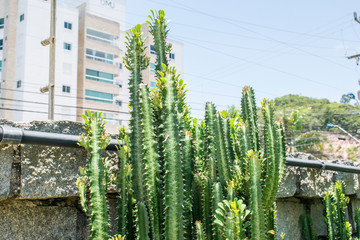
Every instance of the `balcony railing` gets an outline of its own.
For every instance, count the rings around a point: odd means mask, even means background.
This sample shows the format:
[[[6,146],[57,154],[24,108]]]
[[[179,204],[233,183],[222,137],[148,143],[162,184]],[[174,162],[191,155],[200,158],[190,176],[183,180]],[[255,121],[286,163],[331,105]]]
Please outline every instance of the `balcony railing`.
[[[96,76],[86,74],[86,76],[85,74],[86,79],[91,80],[102,82],[113,84],[114,84],[114,80],[112,79],[113,80],[106,78],[104,78]]]
[[[115,60],[105,58],[92,55],[88,54],[86,54],[86,58],[89,59],[98,61],[108,63],[115,65],[116,65],[114,61]]]
[[[86,36],[89,40],[90,39],[102,42],[108,44],[112,45],[113,46],[119,47],[119,45],[120,45],[118,40],[111,40],[106,38],[102,38],[98,36],[97,36],[87,33]]]

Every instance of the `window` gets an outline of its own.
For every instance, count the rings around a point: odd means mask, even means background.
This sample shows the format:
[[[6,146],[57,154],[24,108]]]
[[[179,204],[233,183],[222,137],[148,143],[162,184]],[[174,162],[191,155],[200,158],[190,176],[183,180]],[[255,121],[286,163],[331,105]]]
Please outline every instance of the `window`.
[[[175,59],[175,54],[173,53],[169,53],[169,58],[171,59]]]
[[[21,14],[20,17],[20,22],[24,21],[24,14]]]
[[[2,61],[0,61],[0,73],[2,70]]]
[[[113,94],[101,92],[90,90],[86,89],[85,92],[85,99],[88,100],[96,101],[101,102],[108,103],[112,104],[113,102]]]
[[[91,29],[86,29],[86,37],[90,39],[91,39],[105,43],[113,45],[118,45],[117,41],[117,37],[113,35],[101,32]]]
[[[86,52],[86,58],[94,60],[108,63],[113,64],[114,55],[109,53],[105,53],[100,51],[89,49],[87,47]]]
[[[150,53],[153,54],[157,55],[157,52],[155,50],[155,46],[154,45],[150,45]]]
[[[93,80],[101,82],[109,83],[113,84],[114,82],[114,75],[112,74],[99,71],[88,69],[86,69],[86,79]]]
[[[64,24],[64,28],[71,30],[72,28],[72,23],[66,22],[65,20]]]
[[[17,88],[21,88],[21,80],[18,80],[16,86]]]
[[[156,83],[154,81],[150,81],[150,86],[151,88],[155,88],[156,87]]]
[[[70,86],[67,86],[63,85],[62,88],[62,92],[70,93]]]
[[[150,71],[156,73],[156,65],[154,63],[150,63]]]
[[[3,39],[0,39],[0,50],[3,50]]]
[[[64,42],[64,46],[63,46],[65,50],[67,50],[71,51],[71,44],[69,43]]]
[[[115,103],[116,105],[121,106],[122,106],[122,101],[120,100],[116,100]]]
[[[4,18],[0,18],[0,29],[3,29],[4,27]]]

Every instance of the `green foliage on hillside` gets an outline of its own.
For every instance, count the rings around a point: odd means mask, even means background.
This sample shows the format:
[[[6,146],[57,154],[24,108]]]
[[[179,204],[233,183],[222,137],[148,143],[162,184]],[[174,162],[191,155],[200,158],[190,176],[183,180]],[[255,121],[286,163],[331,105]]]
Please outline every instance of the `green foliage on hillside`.
[[[356,132],[359,127],[360,129],[360,121],[359,114],[351,114],[356,112],[360,112],[360,108],[346,103],[341,103],[331,102],[326,99],[318,99],[291,94],[278,98],[274,98],[275,110],[275,118],[281,118],[283,119],[291,115],[294,110],[298,110],[300,115],[302,116],[302,132],[307,132],[313,130],[329,130],[325,125],[329,123],[338,125],[350,132]],[[285,121],[285,127],[287,127],[287,121]]]

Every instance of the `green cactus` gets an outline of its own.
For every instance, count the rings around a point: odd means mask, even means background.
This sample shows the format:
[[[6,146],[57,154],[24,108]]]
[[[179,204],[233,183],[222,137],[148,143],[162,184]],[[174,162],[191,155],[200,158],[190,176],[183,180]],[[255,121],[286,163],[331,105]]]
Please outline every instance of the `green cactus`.
[[[137,201],[144,202],[145,200],[145,188],[143,184],[144,180],[144,176],[142,156],[142,140],[143,138],[141,128],[141,113],[139,84],[142,82],[142,78],[141,71],[147,68],[149,64],[149,60],[144,53],[145,47],[140,24],[138,24],[126,35],[127,43],[127,51],[124,60],[126,68],[130,70],[131,74],[129,80],[130,101],[129,105],[131,108],[130,130],[131,158],[131,162],[133,169],[133,184],[135,196]]]
[[[228,157],[225,140],[223,122],[221,118],[220,114],[216,114],[215,119],[215,143],[216,147],[217,147],[215,152],[216,154],[216,162],[219,179],[221,184],[224,186],[226,185],[230,178],[229,160]]]
[[[250,225],[246,222],[246,218],[250,212],[250,211],[246,209],[246,205],[242,201],[235,198],[233,201],[224,200],[218,204],[218,207],[216,211],[214,224],[218,225],[223,237],[227,240],[241,240],[246,239],[246,228]]]
[[[150,240],[149,233],[150,229],[149,228],[149,222],[147,210],[145,204],[142,202],[137,203],[136,216],[137,222],[136,220],[137,239],[140,240]]]
[[[213,184],[213,187],[212,192],[213,190],[212,197],[212,215],[214,219],[215,217],[216,209],[218,208],[218,204],[223,201],[222,187],[220,183],[218,182],[217,182]],[[221,233],[220,232],[219,227],[215,222],[213,218],[213,238],[214,240],[218,240],[222,239]]]
[[[88,118],[84,114],[83,116],[85,123],[85,133],[80,136],[79,141],[79,145],[90,151],[90,156],[86,166],[86,176],[88,180],[86,184],[84,176],[78,179],[78,185],[81,198],[81,203],[86,213],[90,214],[91,223],[90,234],[90,239],[109,239],[109,225],[108,206],[106,196],[108,182],[106,164],[106,159],[101,158],[100,153],[103,150],[110,144],[110,137],[105,134],[104,123],[104,117],[101,116],[101,113],[93,113],[87,110]],[[90,191],[90,210],[86,206],[85,199],[87,184]]]
[[[162,67],[167,71],[161,74],[161,81],[164,82],[164,126],[165,136],[164,149],[165,171],[164,185],[165,187],[165,239],[170,239],[172,240],[184,238],[183,214],[184,194],[184,184],[182,174],[179,140],[179,133],[177,124],[176,108],[175,69],[166,69],[166,65]]]
[[[154,44],[155,50],[157,54],[156,64],[155,66],[157,77],[160,78],[159,72],[162,72],[166,69],[162,68],[168,66],[168,61],[167,57],[170,51],[171,47],[171,46],[166,43],[168,32],[167,28],[168,24],[166,21],[165,12],[164,10],[155,11],[151,10],[151,15],[149,15],[150,21],[147,21],[149,27],[149,31],[153,36],[154,40]]]
[[[345,196],[344,192],[345,188],[345,183],[341,181],[337,181],[329,190],[326,194],[324,198],[325,208],[325,214],[326,212],[325,221],[328,226],[328,236],[330,240],[335,239],[351,239],[351,225],[346,220],[345,211],[349,202],[349,198]]]
[[[215,131],[216,125],[216,112],[215,105],[212,103],[208,102],[206,103],[205,114],[205,141],[204,143],[205,153],[207,164],[207,169],[208,175],[211,181],[214,182],[216,181],[216,145],[215,141],[216,135]]]
[[[355,211],[355,221],[356,225],[357,237],[358,238],[360,239],[360,208],[357,208]]]
[[[202,225],[203,224],[199,221],[197,221],[195,222],[196,228],[196,230],[197,240],[206,240],[204,232]]]
[[[250,198],[251,220],[251,239],[258,240],[265,240],[265,232],[264,215],[263,200],[263,196],[261,186],[261,160],[258,155],[254,150],[250,150],[247,154],[250,176]]]
[[[153,115],[153,111],[152,104],[150,99],[149,92],[147,85],[143,84],[140,88],[141,96],[142,127],[143,143],[143,149],[144,155],[143,155],[145,170],[145,182],[147,191],[149,211],[151,220],[152,227],[152,231],[153,239],[156,240],[160,239],[161,235],[161,222],[162,216],[160,188],[161,187],[160,176],[160,167],[157,150],[156,140],[154,132]]]
[[[300,222],[302,229],[302,235],[305,240],[315,240],[317,239],[317,235],[314,233],[313,228],[312,220],[310,215],[308,214],[304,214],[300,216]]]
[[[254,151],[259,151],[260,148],[258,131],[257,124],[257,111],[256,107],[254,90],[250,87],[246,86],[243,89],[241,103],[241,118],[248,124],[249,130],[249,135],[250,139],[251,147]]]

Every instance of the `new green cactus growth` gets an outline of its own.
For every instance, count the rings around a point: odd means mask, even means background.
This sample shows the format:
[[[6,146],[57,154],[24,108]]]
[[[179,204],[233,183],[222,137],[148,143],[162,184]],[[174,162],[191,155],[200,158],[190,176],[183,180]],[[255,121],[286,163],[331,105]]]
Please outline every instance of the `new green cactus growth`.
[[[90,239],[98,239],[100,240],[109,238],[109,230],[108,207],[106,198],[106,194],[108,182],[106,164],[105,159],[101,158],[100,153],[101,150],[105,150],[110,143],[110,137],[105,134],[104,125],[105,123],[103,118],[100,113],[94,113],[87,111],[88,117],[83,115],[85,123],[85,134],[82,134],[79,139],[79,145],[90,151],[90,157],[87,163],[85,173],[89,183],[85,183],[85,178],[83,177],[78,179],[78,183],[81,200],[84,211],[89,213],[91,216],[91,224]],[[90,209],[87,209],[85,201],[85,189],[88,185],[90,192]]]
[[[341,181],[337,181],[334,185],[332,185],[330,189],[326,194],[324,198],[325,207],[326,213],[325,220],[328,226],[328,234],[329,240],[338,239],[351,239],[351,225],[346,220],[345,214],[345,210],[349,202],[349,198],[345,196],[344,192],[345,188],[345,183]]]
[[[215,218],[215,224],[217,224],[223,236],[228,240],[241,240],[246,239],[246,227],[249,225],[246,222],[246,218],[250,211],[246,209],[246,205],[242,201],[235,198],[233,201],[224,200],[218,204],[218,207],[216,211]]]

